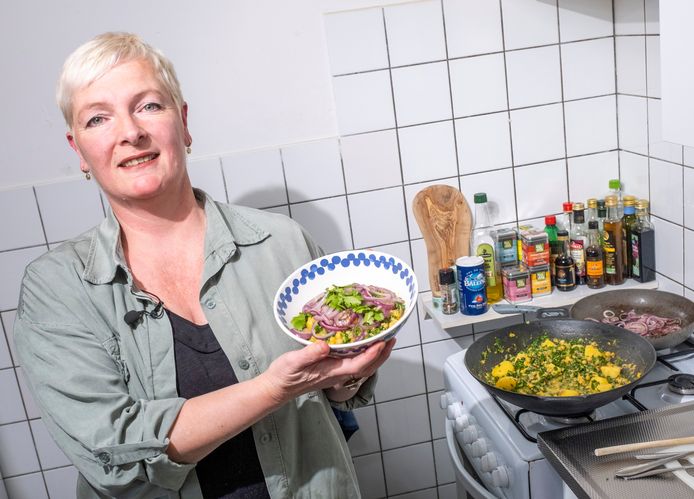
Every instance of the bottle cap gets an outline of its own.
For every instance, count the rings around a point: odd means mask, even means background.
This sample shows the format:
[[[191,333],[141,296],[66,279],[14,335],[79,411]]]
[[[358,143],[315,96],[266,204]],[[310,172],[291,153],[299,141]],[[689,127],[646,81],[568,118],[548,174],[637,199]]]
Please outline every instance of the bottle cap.
[[[626,195],[624,196],[623,197],[623,202],[624,206],[630,206],[634,205],[636,201],[636,197],[632,195]]]
[[[474,196],[474,202],[475,204],[486,203],[487,201],[487,197],[486,193],[475,193]]]
[[[591,198],[587,200],[587,206],[592,209],[596,209],[598,205],[598,202],[596,198]]]
[[[609,188],[612,189],[620,189],[621,185],[619,179],[610,179],[609,182]]]
[[[564,202],[563,205],[563,211],[565,212],[572,211],[572,206],[573,206],[571,202]]]
[[[573,211],[580,211],[585,210],[585,206],[583,203],[579,202],[575,203],[573,203]]]
[[[545,224],[548,225],[555,225],[556,223],[556,216],[554,215],[547,215],[549,216],[545,216]]]
[[[605,201],[604,199],[601,199],[597,200],[597,205],[598,209],[603,208],[605,208]]]
[[[598,229],[598,222],[594,220],[588,222],[588,228],[591,229]]]
[[[569,233],[567,230],[561,229],[559,231],[558,229],[557,235],[560,236],[568,237]]]
[[[455,274],[452,268],[445,268],[439,270],[439,283],[442,285],[449,285],[455,283]]]
[[[640,209],[648,209],[649,205],[649,201],[645,199],[639,199],[636,203],[636,207]]]
[[[607,208],[608,207],[616,207],[617,205],[617,197],[615,196],[607,196],[605,200]]]

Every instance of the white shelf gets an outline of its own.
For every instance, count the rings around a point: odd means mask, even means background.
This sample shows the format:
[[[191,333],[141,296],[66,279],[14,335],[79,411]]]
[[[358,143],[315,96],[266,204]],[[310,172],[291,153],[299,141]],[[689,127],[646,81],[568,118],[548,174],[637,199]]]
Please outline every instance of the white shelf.
[[[623,284],[618,286],[606,286],[601,289],[591,289],[584,285],[578,286],[575,290],[568,292],[562,292],[555,289],[552,294],[532,299],[533,300],[518,305],[525,305],[536,306],[545,308],[562,307],[572,304],[584,297],[606,291],[633,289],[658,289],[658,280],[642,283],[627,278]],[[424,292],[419,295],[419,304],[426,312],[426,319],[433,319],[444,330],[456,327],[506,318],[522,314],[499,314],[490,306],[486,313],[478,315],[465,315],[459,312],[451,315],[445,315],[439,310],[434,309],[432,303],[431,292]],[[504,299],[500,303],[509,303]]]

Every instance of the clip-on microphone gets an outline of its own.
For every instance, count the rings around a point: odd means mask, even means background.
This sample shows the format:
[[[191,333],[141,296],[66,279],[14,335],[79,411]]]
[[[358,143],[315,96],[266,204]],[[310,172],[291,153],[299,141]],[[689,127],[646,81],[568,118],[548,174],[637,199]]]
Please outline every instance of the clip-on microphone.
[[[124,320],[126,324],[133,328],[140,320],[144,315],[146,315],[152,318],[157,319],[162,318],[164,311],[164,303],[157,296],[152,293],[146,292],[150,295],[156,300],[157,304],[151,312],[143,309],[138,311],[134,310],[127,311],[124,316]]]

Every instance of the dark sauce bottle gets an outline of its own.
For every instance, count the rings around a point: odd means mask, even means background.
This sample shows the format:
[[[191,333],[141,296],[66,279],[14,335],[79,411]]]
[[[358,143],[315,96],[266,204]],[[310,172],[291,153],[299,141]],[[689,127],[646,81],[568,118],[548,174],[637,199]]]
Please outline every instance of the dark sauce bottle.
[[[565,230],[559,230],[557,234],[558,240],[562,241],[563,245],[561,252],[555,261],[555,284],[558,291],[570,291],[576,288],[576,282],[575,265],[569,247],[569,233]]]

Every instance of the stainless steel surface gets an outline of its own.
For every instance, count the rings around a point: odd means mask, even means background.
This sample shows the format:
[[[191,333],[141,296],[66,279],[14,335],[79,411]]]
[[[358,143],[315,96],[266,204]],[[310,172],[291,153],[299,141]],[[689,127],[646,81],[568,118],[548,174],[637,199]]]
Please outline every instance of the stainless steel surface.
[[[660,457],[651,461],[651,462],[628,466],[620,469],[615,472],[615,475],[621,477],[627,477],[639,474],[660,467],[665,464],[672,461],[676,461],[691,454],[691,452],[685,452],[679,453],[672,456]]]
[[[638,474],[627,476],[629,477],[622,477],[626,480],[637,479],[646,477],[655,476],[660,474],[669,473],[682,470],[694,469],[694,465],[687,465],[683,466],[679,466],[670,468],[660,468],[643,472]]]
[[[579,498],[604,498],[617,499],[629,497],[643,499],[666,499],[693,498],[694,490],[675,475],[686,470],[633,480],[626,480],[615,477],[615,471],[633,463],[635,452],[596,457],[592,451],[597,447],[688,436],[694,419],[694,401],[657,409],[538,434],[538,447]]]

